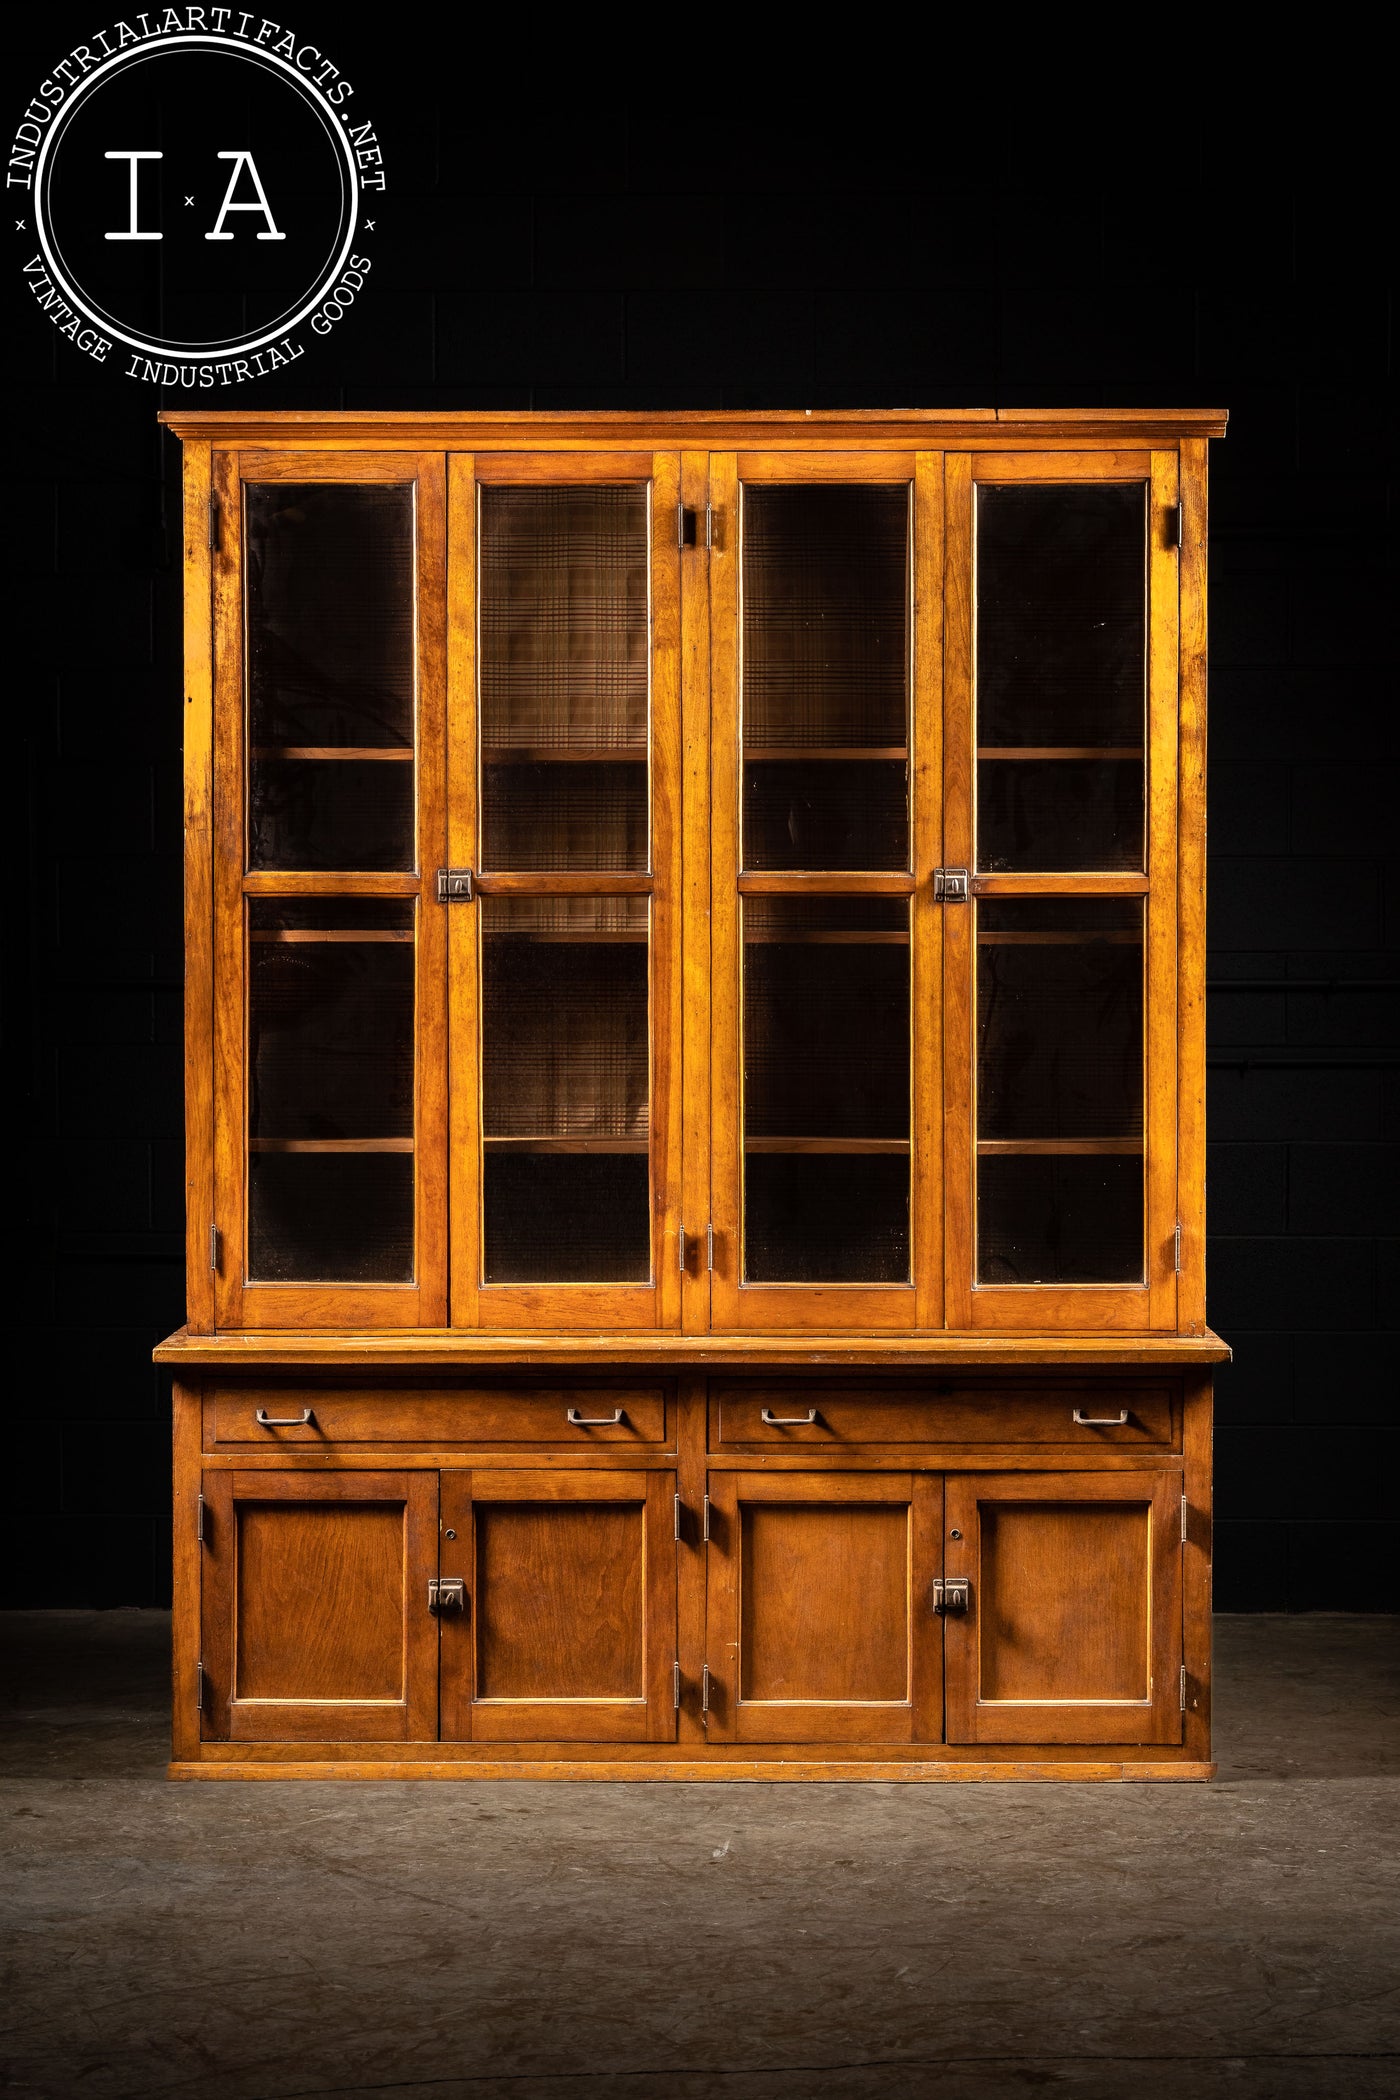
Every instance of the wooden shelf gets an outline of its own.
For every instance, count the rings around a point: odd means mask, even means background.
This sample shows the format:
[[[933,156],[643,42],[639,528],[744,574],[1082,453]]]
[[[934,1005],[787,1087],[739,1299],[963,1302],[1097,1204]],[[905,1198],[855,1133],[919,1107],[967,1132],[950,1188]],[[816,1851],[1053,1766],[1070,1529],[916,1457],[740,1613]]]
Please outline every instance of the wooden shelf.
[[[287,928],[283,929],[252,929],[250,936],[253,943],[309,943],[316,944],[339,943],[412,943],[415,937],[412,928],[386,929],[338,929]]]
[[[1124,1138],[1024,1139],[1012,1140],[978,1140],[976,1148],[978,1156],[1020,1155],[1025,1156],[1142,1155],[1144,1141],[1139,1137]]]
[[[979,747],[976,754],[979,761],[1082,761],[1141,762],[1144,755],[1143,747],[1048,746],[1004,747]]]
[[[910,1144],[908,1139],[876,1138],[832,1138],[813,1136],[746,1137],[743,1142],[746,1153],[829,1155],[864,1155],[909,1154]]]
[[[985,931],[978,929],[977,945],[1054,945],[1077,946],[1112,944],[1142,946],[1143,935],[1137,929],[1115,929],[1092,932],[1087,931],[1047,930]]]
[[[552,930],[501,925],[487,927],[484,936],[488,941],[509,941],[552,946],[585,944],[604,945],[646,944],[650,938],[647,929],[605,930]]]
[[[414,755],[413,747],[352,747],[348,746],[320,747],[281,745],[252,746],[253,757],[283,761],[297,761],[412,762]]]
[[[278,1139],[254,1138],[249,1140],[250,1153],[271,1154],[316,1153],[329,1154],[412,1153],[415,1141],[410,1137],[350,1139]]]
[[[745,928],[745,946],[762,945],[908,945],[910,936],[906,930],[890,930],[790,931],[767,928],[752,930]]]
[[[648,1137],[540,1136],[516,1137],[485,1136],[482,1142],[487,1152],[540,1155],[551,1154],[647,1154],[651,1142]]]
[[[869,747],[834,746],[745,746],[743,753],[744,762],[774,763],[839,762],[905,762],[908,757],[908,746],[902,744],[897,746]]]

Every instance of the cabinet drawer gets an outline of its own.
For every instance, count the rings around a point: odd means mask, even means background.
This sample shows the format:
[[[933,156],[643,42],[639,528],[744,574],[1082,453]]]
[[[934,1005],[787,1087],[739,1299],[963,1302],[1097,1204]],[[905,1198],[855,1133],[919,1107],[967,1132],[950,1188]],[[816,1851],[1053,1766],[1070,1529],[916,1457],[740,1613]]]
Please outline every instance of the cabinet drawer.
[[[223,1387],[205,1397],[204,1408],[205,1449],[319,1448],[418,1444],[432,1446],[550,1445],[581,1451],[602,1446],[634,1448],[665,1443],[666,1393],[663,1387],[524,1388],[508,1386],[462,1390],[402,1390],[300,1388]]]
[[[979,1390],[882,1389],[767,1383],[711,1386],[710,1415],[712,1448],[753,1447],[788,1449],[853,1445],[1054,1445],[1089,1451],[1106,1446],[1170,1448],[1173,1440],[1172,1397],[1170,1388],[1095,1389],[1083,1387]]]

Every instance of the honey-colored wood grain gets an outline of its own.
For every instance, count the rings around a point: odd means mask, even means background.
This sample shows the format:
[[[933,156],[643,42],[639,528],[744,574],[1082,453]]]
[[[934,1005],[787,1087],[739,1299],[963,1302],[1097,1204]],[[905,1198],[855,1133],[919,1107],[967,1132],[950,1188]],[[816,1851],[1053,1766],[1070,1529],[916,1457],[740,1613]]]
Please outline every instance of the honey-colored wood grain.
[[[475,463],[476,480],[483,485],[557,486],[612,485],[628,482],[647,482],[653,474],[652,451],[649,447],[628,452],[618,451],[588,455],[551,450],[492,452],[485,449]]]
[[[655,880],[651,919],[651,1100],[650,1109],[653,1317],[657,1326],[678,1331],[682,1324],[681,1279],[676,1252],[683,1219],[683,1109],[682,1105],[684,776],[682,555],[675,526],[681,491],[679,455],[665,452],[651,462],[652,482],[652,866]]]
[[[437,905],[433,892],[434,869],[447,861],[447,776],[448,580],[446,464],[440,455],[423,455],[417,463],[416,530],[418,608],[417,783],[417,859],[424,881],[416,917],[415,1024],[415,1222],[418,1323],[439,1328],[449,1320],[448,908]]]
[[[972,1326],[972,1285],[975,1255],[974,1174],[974,905],[945,904],[934,907],[942,913],[942,992],[944,1309],[947,1326],[962,1329]],[[966,453],[950,453],[944,461],[943,682],[943,848],[948,866],[974,869],[975,740],[973,718],[973,491],[971,461]]]
[[[183,760],[186,1317],[192,1329],[211,1332],[215,1324],[214,1271],[210,1258],[210,1228],[215,1216],[211,1072],[213,1024],[213,687],[212,683],[213,559],[209,544],[212,462],[210,446],[194,443],[185,450],[182,523],[184,643],[184,756]]]
[[[1225,436],[1226,410],[1172,407],[1046,409],[992,408],[863,410],[541,411],[450,412],[352,411],[164,410],[158,418],[184,440],[267,444],[272,449],[454,446],[491,452],[612,448],[654,449],[666,445],[797,449],[917,447],[959,443],[990,449],[1063,449],[1076,438],[1097,446],[1140,444]]]
[[[942,864],[943,800],[943,459],[939,453],[920,452],[915,461],[913,495],[913,638],[911,691],[911,765],[913,898],[911,904],[911,1126],[912,1148],[911,1219],[912,1265],[916,1294],[915,1323],[919,1328],[939,1328],[944,1322],[942,945],[944,908],[933,900],[933,871]]]
[[[707,1482],[707,1380],[691,1375],[680,1380],[678,1419],[678,1457],[675,1488],[680,1497],[680,1537],[676,1547],[677,1613],[677,1661],[681,1663],[680,1710],[676,1717],[678,1741],[695,1746],[703,1744],[706,1733],[701,1708],[701,1671],[706,1654],[706,1545],[704,1535],[704,1500]]]
[[[448,950],[448,1030],[450,1296],[452,1325],[467,1328],[477,1324],[481,1261],[480,1078],[480,908],[424,904],[423,910],[437,910],[445,921]],[[479,866],[477,635],[477,486],[472,455],[454,452],[448,459],[447,709],[446,730],[447,819],[447,865],[475,869]]]
[[[932,1581],[943,1572],[943,1551],[945,1482],[941,1473],[920,1470],[913,1474],[910,1519],[910,1607],[911,1729],[915,1743],[941,1743],[944,1736],[943,1634],[941,1621],[932,1608]]]
[[[953,1743],[1180,1743],[1179,1670],[1181,1646],[1179,1472],[1161,1472],[947,1477],[945,1563],[946,1575],[971,1577],[972,1597],[969,1612],[944,1617],[948,1742]]]
[[[1046,1746],[1040,1759],[1024,1753],[1013,1758],[969,1762],[957,1751],[938,1757],[922,1743],[902,1761],[888,1747],[862,1755],[856,1746],[809,1747],[807,1756],[797,1760],[780,1747],[767,1756],[746,1748],[735,1762],[699,1761],[648,1749],[645,1762],[628,1762],[610,1745],[594,1754],[575,1745],[561,1745],[532,1761],[526,1756],[536,1745],[520,1745],[504,1758],[473,1750],[468,1758],[447,1760],[445,1746],[434,1746],[437,1758],[394,1761],[306,1759],[285,1748],[277,1762],[246,1759],[170,1764],[165,1775],[172,1780],[349,1780],[357,1783],[410,1780],[540,1780],[597,1783],[618,1782],[695,1783],[725,1780],[738,1783],[929,1782],[1205,1782],[1215,1777],[1215,1763],[1105,1757],[1053,1759],[1054,1746]]]
[[[437,1734],[436,1631],[427,1612],[426,1581],[436,1562],[437,1480],[428,1473],[314,1473],[285,1468],[278,1472],[207,1474],[204,1483],[207,1523],[204,1595],[205,1733],[240,1741],[417,1741]]]
[[[1210,1330],[1199,1336],[1130,1332],[1107,1334],[1090,1331],[899,1333],[820,1332],[743,1334],[729,1329],[702,1336],[627,1333],[601,1335],[491,1334],[363,1329],[277,1330],[202,1336],[181,1328],[156,1347],[154,1361],[185,1369],[204,1366],[225,1377],[232,1368],[349,1369],[467,1370],[482,1367],[533,1370],[569,1366],[571,1370],[676,1366],[738,1369],[784,1365],[812,1369],[846,1365],[967,1367],[1132,1365],[1169,1366],[1205,1365],[1230,1361],[1230,1347]]]
[[[739,491],[736,458],[731,452],[710,457],[710,500],[728,525],[710,555],[711,686],[710,863],[711,960],[710,1147],[714,1269],[710,1281],[711,1318],[716,1326],[738,1326],[742,1234],[741,931],[738,878],[740,864],[739,695],[739,552],[737,522]]]
[[[1212,1721],[1212,1684],[1213,1416],[1210,1372],[1192,1374],[1184,1381],[1185,1539],[1181,1546],[1183,1606],[1183,1661],[1187,1674],[1183,1742],[1187,1754],[1199,1758],[1209,1757]]]
[[[979,484],[1010,484],[1049,481],[1076,482],[1091,479],[1103,481],[1146,481],[1151,474],[1152,456],[1149,450],[1113,450],[1098,449],[1078,451],[973,454],[973,480]]]
[[[1177,1170],[1177,958],[1178,554],[1174,527],[1178,482],[1176,450],[1154,452],[1148,519],[1149,639],[1148,686],[1147,870],[1149,877],[1145,964],[1145,1140],[1146,1262],[1152,1327],[1173,1330],[1178,1326],[1176,1274]]]
[[[699,533],[696,545],[681,552],[682,952],[682,994],[679,1053],[682,1118],[682,1193],[680,1226],[688,1237],[678,1252],[683,1330],[703,1333],[710,1324],[711,1279],[706,1257],[707,1231],[712,1219],[710,1149],[711,1026],[710,703],[710,556]],[[712,503],[708,453],[689,450],[681,456],[681,501],[701,517]]]
[[[791,1451],[877,1444],[982,1444],[991,1440],[1078,1447],[1088,1453],[1109,1446],[1171,1446],[1173,1436],[1171,1393],[1165,1388],[1042,1391],[999,1388],[981,1393],[926,1394],[834,1386],[824,1383],[714,1382],[710,1394],[713,1448],[766,1447]],[[1106,1419],[1102,1427],[1075,1423],[1075,1411]],[[778,1425],[763,1422],[764,1412],[780,1418]],[[1123,1425],[1110,1420],[1122,1411],[1129,1417]],[[815,1409],[817,1418],[812,1424],[799,1419]]]
[[[1207,657],[1207,445],[1194,438],[1182,444],[1179,461],[1179,492],[1183,507],[1183,542],[1179,555],[1179,697],[1177,923],[1178,1202],[1182,1224],[1181,1273],[1177,1280],[1177,1326],[1190,1334],[1205,1332],[1205,1134],[1206,1078],[1205,1055]]]
[[[973,874],[971,886],[975,897],[1018,896],[1033,897],[1062,895],[1073,898],[1146,895],[1149,887],[1148,877],[1134,873],[1079,872],[1068,871],[1049,875],[1013,874]]]
[[[196,1756],[200,1739],[198,1668],[201,1659],[201,1602],[204,1544],[200,1534],[210,1527],[202,1522],[200,1460],[201,1387],[198,1380],[175,1379],[172,1396],[172,1452],[174,1480],[172,1502],[172,1754],[177,1758]]]
[[[911,1677],[911,1519],[913,1483],[910,1473],[856,1476],[836,1472],[804,1475],[711,1474],[710,1621],[711,1714],[728,1742],[909,1741],[913,1725]]]
[[[603,1447],[661,1446],[667,1439],[665,1388],[603,1385],[563,1388],[502,1386],[465,1392],[256,1386],[214,1388],[205,1401],[205,1449],[324,1450],[346,1446],[415,1443],[443,1446],[454,1444],[550,1444],[582,1451]],[[256,1420],[259,1412],[290,1426],[264,1427]],[[584,1424],[570,1423],[571,1412],[584,1417]],[[297,1420],[310,1407],[312,1422]],[[609,1418],[620,1410],[624,1419],[614,1424]]]
[[[740,483],[867,483],[886,484],[913,481],[916,463],[913,452],[881,449],[822,451],[788,449],[740,451],[736,462]]]
[[[438,1613],[439,1728],[444,1747],[471,1742],[473,1733],[476,1597],[473,1494],[473,1475],[470,1469],[443,1468],[439,1483],[440,1518],[437,1563],[438,1576],[463,1581],[467,1608]]]
[[[443,1477],[443,1572],[463,1575],[469,1589],[468,1611],[443,1615],[443,1730],[462,1738],[523,1742],[531,1740],[669,1741],[676,1731],[671,1689],[675,1653],[674,1474],[554,1475],[475,1470]]]
[[[212,593],[210,682],[212,694],[212,1075],[209,1083],[213,1146],[213,1197],[210,1223],[218,1232],[212,1247],[206,1226],[203,1263],[212,1276],[215,1323],[222,1328],[241,1325],[245,1235],[244,1085],[245,1023],[243,870],[245,862],[243,718],[242,493],[236,452],[216,451],[211,462],[212,491],[219,518],[218,545],[211,555]],[[192,1248],[191,1266],[200,1261],[199,1249]]]

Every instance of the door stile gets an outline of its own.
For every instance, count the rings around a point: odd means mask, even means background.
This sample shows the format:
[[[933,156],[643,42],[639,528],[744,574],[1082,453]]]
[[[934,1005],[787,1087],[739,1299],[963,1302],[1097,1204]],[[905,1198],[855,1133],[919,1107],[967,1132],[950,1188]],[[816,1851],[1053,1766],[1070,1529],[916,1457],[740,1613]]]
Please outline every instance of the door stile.
[[[191,1332],[212,1333],[216,1320],[210,1231],[215,1215],[211,1074],[213,1059],[213,891],[212,784],[213,762],[213,552],[209,545],[212,489],[212,447],[188,442],[184,450],[183,513],[184,565],[184,921],[185,943],[184,1049],[185,1089],[186,1323]]]
[[[1178,917],[1177,1013],[1178,1201],[1182,1228],[1181,1267],[1176,1283],[1179,1331],[1200,1334],[1205,1328],[1204,1260],[1205,1198],[1206,715],[1207,441],[1183,440],[1179,457],[1182,527],[1179,565],[1179,787],[1177,871]]]
[[[475,907],[428,906],[446,920],[448,951],[448,1044],[451,1324],[472,1328],[478,1322],[482,1200],[480,1084],[480,911]],[[477,507],[475,463],[471,454],[452,454],[448,462],[448,581],[447,866],[474,869],[479,866],[477,651]]]
[[[957,1330],[971,1328],[975,1248],[974,1203],[975,1177],[973,1059],[973,912],[971,904],[942,908],[942,1042],[944,1093],[943,1152],[944,1260],[944,1304],[946,1325]],[[943,751],[943,849],[949,866],[973,869],[975,862],[973,827],[973,672],[974,616],[972,460],[966,453],[945,456],[943,639],[944,728]]]
[[[438,1577],[464,1583],[465,1607],[438,1614],[438,1692],[441,1739],[445,1741],[472,1741],[476,1627],[478,1611],[473,1501],[473,1475],[470,1470],[444,1469],[440,1475]]]
[[[1147,840],[1148,879],[1144,1001],[1146,1076],[1145,1151],[1146,1247],[1151,1327],[1175,1331],[1177,1318],[1177,918],[1179,594],[1178,465],[1175,449],[1153,452],[1148,524],[1149,614]]]
[[[677,1253],[683,1208],[683,793],[685,759],[682,728],[683,618],[681,550],[675,525],[681,496],[679,455],[658,453],[652,460],[652,704],[651,811],[652,837],[650,1174],[652,1209],[652,1266],[655,1324],[679,1330],[682,1318],[681,1274]]]
[[[431,454],[417,462],[418,676],[417,770],[419,802],[416,841],[420,886],[415,922],[415,1224],[418,1325],[440,1328],[448,1323],[449,1245],[448,1192],[448,963],[446,913],[434,902],[433,883],[447,844],[447,603],[448,569],[445,459]]]
[[[680,501],[699,518],[708,517],[709,533],[696,532],[695,546],[681,551],[680,601],[681,819],[681,1002],[679,1061],[682,1122],[680,1231],[687,1235],[678,1249],[677,1267],[681,1278],[681,1326],[685,1332],[704,1333],[710,1325],[711,1278],[708,1263],[708,1239],[711,1222],[710,1085],[711,876],[710,871],[710,566],[705,540],[714,536],[714,518],[708,453],[685,452],[680,460]]]
[[[944,1476],[916,1471],[913,1475],[910,1533],[911,1681],[913,1740],[929,1744],[944,1741],[944,1654],[943,1621],[933,1610],[932,1583],[944,1573]]]
[[[739,1181],[742,1133],[739,900],[736,876],[739,864],[739,696],[738,483],[736,454],[724,452],[710,457],[710,497],[717,529],[710,556],[711,784],[710,796],[711,976],[712,1041],[710,1063],[711,1217],[713,1224],[712,1322],[719,1329],[738,1324],[740,1267],[742,1258]]]
[[[242,1142],[245,1108],[246,1012],[243,883],[245,836],[242,508],[237,453],[215,452],[211,487],[219,521],[218,544],[212,555],[213,733],[213,987],[214,1075],[213,1096],[214,1206],[206,1261],[213,1274],[216,1325],[224,1328],[242,1324],[246,1196],[246,1170]]]
[[[938,453],[919,453],[915,459],[913,525],[913,639],[911,675],[911,791],[913,894],[911,901],[911,1252],[918,1327],[944,1326],[942,986],[943,907],[934,901],[934,870],[942,864],[943,806],[942,608],[943,534],[943,458]]]

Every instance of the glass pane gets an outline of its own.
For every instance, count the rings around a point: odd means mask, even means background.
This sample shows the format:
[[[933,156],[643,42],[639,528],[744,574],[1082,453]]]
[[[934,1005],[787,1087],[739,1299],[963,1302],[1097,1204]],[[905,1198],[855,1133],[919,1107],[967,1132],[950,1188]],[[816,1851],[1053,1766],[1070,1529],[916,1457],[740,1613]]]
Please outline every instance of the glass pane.
[[[414,988],[413,901],[282,899],[249,903],[249,1276],[262,1281],[410,1282],[413,1276]]]
[[[485,897],[481,898],[483,946],[483,1132],[485,1156],[485,1277],[487,1282],[647,1282],[650,1276],[648,947],[650,899],[643,897]]]
[[[1142,1282],[1143,1270],[1143,899],[987,899],[977,905],[978,1064],[977,1068],[978,1276],[980,1283]]]
[[[483,864],[494,869],[644,870],[648,866],[649,504],[645,485],[619,487],[484,488],[481,493],[480,693],[483,781]]]
[[[907,487],[825,486],[746,486],[743,495],[742,574],[743,860],[748,869],[903,869],[908,865],[909,499]]]
[[[909,1269],[910,1084],[909,912],[904,898],[745,898],[744,903],[744,1100],[745,1276],[751,1282],[907,1282]]]
[[[414,494],[412,486],[253,484],[245,488],[249,745],[249,865],[256,869],[410,869],[413,864],[413,752],[415,699]]]
[[[990,486],[977,490],[977,642],[978,866],[986,870],[1038,871],[1139,869],[1143,868],[1146,693],[1146,484]]]

